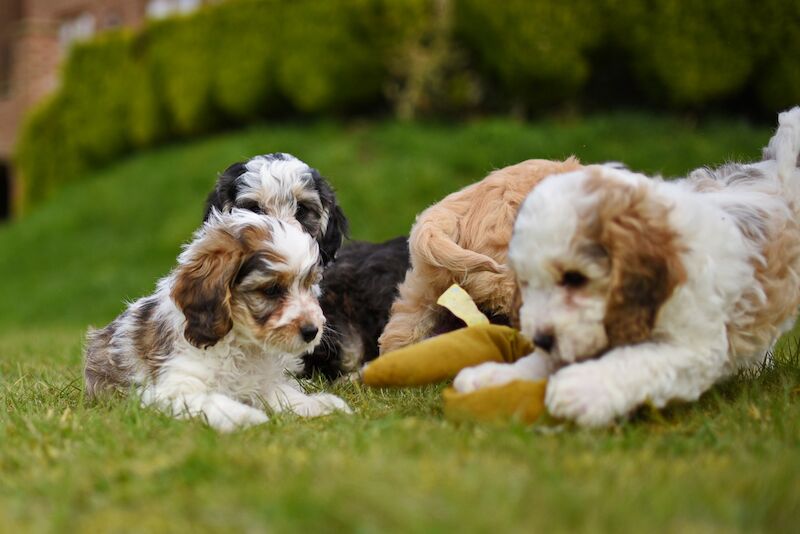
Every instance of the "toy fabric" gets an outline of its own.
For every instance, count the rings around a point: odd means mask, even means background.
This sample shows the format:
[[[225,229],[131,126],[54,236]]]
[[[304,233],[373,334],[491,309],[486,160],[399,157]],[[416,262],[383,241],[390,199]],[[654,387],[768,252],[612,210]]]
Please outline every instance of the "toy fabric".
[[[533,351],[533,345],[515,329],[506,326],[490,324],[464,290],[454,284],[436,301],[467,323],[466,327],[385,354],[362,368],[362,380],[367,385],[377,387],[403,387],[429,384],[453,379],[461,369],[489,361],[511,363]],[[491,387],[468,393],[458,393],[452,387],[444,391],[444,411],[447,416],[456,419],[470,419],[483,421],[508,418],[516,418],[529,423],[538,419],[544,408],[544,395],[546,382],[517,381],[497,387]]]

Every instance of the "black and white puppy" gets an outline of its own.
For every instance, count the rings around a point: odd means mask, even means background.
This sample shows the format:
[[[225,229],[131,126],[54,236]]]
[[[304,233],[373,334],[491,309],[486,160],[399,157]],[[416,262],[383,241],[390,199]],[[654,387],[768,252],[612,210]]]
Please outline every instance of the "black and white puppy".
[[[207,198],[204,220],[208,219],[212,209],[224,212],[239,208],[276,217],[283,220],[296,219],[308,234],[318,242],[323,264],[326,265],[334,259],[348,231],[347,219],[337,202],[333,189],[324,177],[315,169],[290,154],[282,152],[256,156],[246,161],[232,164],[220,175],[214,188]]]
[[[105,392],[137,390],[144,405],[152,405],[178,418],[201,416],[215,429],[226,431],[267,421],[264,405],[275,411],[287,410],[302,416],[318,416],[337,410],[350,412],[343,400],[331,394],[307,395],[293,376],[303,369],[301,355],[310,351],[320,342],[325,320],[318,301],[321,269],[317,243],[293,221],[287,222],[238,208],[222,215],[213,208],[206,222],[183,251],[173,272],[158,283],[155,294],[139,299],[105,328],[88,332],[85,367],[86,393],[91,398]]]
[[[403,280],[410,265],[408,237],[402,236],[380,243],[354,241],[343,246],[336,260],[325,269],[321,285],[320,304],[326,319],[325,331],[321,343],[309,354],[305,356],[305,373],[308,377],[316,372],[331,380],[358,370],[364,363],[378,356],[378,339],[388,321],[391,305],[398,295],[398,286]]]

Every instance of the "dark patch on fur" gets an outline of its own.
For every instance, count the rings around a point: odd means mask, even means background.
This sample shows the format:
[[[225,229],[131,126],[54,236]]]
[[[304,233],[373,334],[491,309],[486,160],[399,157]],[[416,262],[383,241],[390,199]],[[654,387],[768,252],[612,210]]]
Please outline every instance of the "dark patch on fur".
[[[240,176],[246,172],[245,162],[238,162],[229,166],[218,178],[214,188],[207,198],[204,212],[203,221],[207,221],[211,213],[212,208],[216,208],[220,212],[230,211],[235,204],[236,198],[238,191],[238,180]]]
[[[348,371],[342,367],[344,344],[354,344],[363,346],[362,363],[374,359],[378,354],[377,341],[387,322],[391,305],[397,295],[397,287],[404,278],[410,264],[407,237],[399,237],[382,243],[352,242],[342,248],[336,260],[325,270],[321,286],[323,292],[320,303],[327,322],[323,340],[313,353],[305,356],[305,375],[316,372],[332,379]],[[356,343],[348,343],[344,336],[357,335]]]
[[[171,292],[171,297],[187,319],[183,336],[195,347],[204,348],[212,346],[229,332],[233,325],[228,297],[230,289],[241,262],[239,243],[226,242],[224,237],[215,247],[206,251],[191,262],[180,266],[176,272],[175,283]]]
[[[317,373],[329,379],[334,379],[354,369],[347,369],[343,367],[344,345],[363,347],[359,365],[376,358],[379,354],[378,339],[388,321],[391,306],[398,294],[398,286],[403,280],[410,265],[407,237],[399,237],[382,243],[354,242],[348,243],[341,249],[336,261],[325,270],[321,286],[323,292],[320,303],[327,322],[322,342],[312,353],[304,356],[305,364],[304,374],[308,376]],[[462,321],[442,307],[434,334],[445,333],[465,326]],[[509,325],[509,318],[503,315],[488,313],[483,310],[493,323]],[[347,338],[356,335],[356,340]]]
[[[206,348],[212,346],[231,330],[233,323],[225,304],[226,290],[221,287],[211,287],[200,290],[196,287],[184,288],[176,285],[176,289],[173,294],[173,298],[180,307],[186,319],[186,326],[184,332],[185,338],[193,345],[199,348]]]
[[[235,283],[237,284],[243,280],[244,278],[262,265],[264,261],[263,257],[255,253],[245,260],[240,267],[235,278]]]
[[[135,311],[134,315],[136,323],[132,335],[134,346],[137,353],[147,364],[152,375],[156,373],[172,350],[175,341],[173,332],[169,325],[159,321],[153,316],[158,300],[154,297],[147,297]]]
[[[314,182],[314,186],[318,193],[323,208],[328,214],[328,223],[324,234],[318,238],[320,251],[324,266],[333,261],[342,244],[344,239],[348,236],[349,228],[348,222],[342,210],[338,205],[334,191],[327,181],[314,169],[311,170]]]

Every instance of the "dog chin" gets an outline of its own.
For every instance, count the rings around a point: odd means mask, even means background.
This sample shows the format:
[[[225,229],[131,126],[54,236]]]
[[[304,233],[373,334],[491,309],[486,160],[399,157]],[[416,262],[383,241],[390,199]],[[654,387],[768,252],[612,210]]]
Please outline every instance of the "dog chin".
[[[293,340],[286,343],[283,351],[298,355],[306,354],[312,352],[320,343],[322,339],[322,336],[318,334],[316,338],[308,342],[300,340]]]

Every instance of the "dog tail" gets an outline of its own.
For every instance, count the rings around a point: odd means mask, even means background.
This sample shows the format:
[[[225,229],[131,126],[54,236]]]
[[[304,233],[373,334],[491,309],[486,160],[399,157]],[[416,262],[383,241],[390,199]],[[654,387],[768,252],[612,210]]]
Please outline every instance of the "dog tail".
[[[787,111],[780,113],[778,119],[779,126],[776,132],[763,152],[764,160],[774,160],[777,164],[778,175],[785,189],[800,194],[800,183],[795,183],[800,181],[793,178],[796,170],[800,163],[800,105]],[[794,195],[796,199],[799,195]]]
[[[493,259],[480,253],[462,248],[448,235],[439,228],[432,224],[421,224],[412,233],[410,245],[413,251],[429,264],[454,272],[465,272],[488,271],[496,273],[501,273],[505,269]]]

